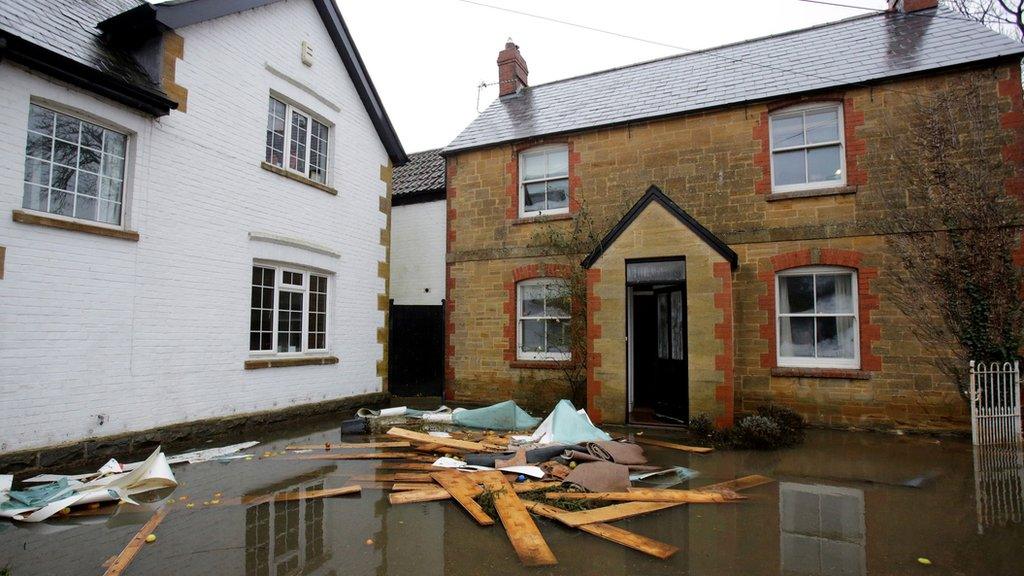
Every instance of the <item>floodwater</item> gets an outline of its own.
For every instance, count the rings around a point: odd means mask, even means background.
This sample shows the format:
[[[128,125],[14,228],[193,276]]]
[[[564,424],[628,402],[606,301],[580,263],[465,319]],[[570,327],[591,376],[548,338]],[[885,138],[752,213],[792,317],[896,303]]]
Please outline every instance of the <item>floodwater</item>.
[[[366,489],[359,495],[331,499],[249,505],[205,504],[219,492],[222,498],[346,485],[348,476],[374,473],[376,462],[284,460],[280,457],[260,458],[265,451],[281,451],[286,445],[363,440],[339,435],[338,428],[325,424],[312,431],[278,433],[253,449],[255,459],[174,467],[180,485],[169,497],[187,497],[195,506],[188,510],[180,500],[156,531],[157,542],[145,545],[125,574],[132,575],[361,575],[394,576],[555,574],[574,575],[741,575],[1024,574],[1024,462],[1019,451],[975,453],[969,443],[956,439],[812,430],[801,447],[773,452],[725,451],[696,455],[650,447],[647,454],[654,463],[687,466],[702,472],[692,487],[752,474],[768,475],[778,482],[746,491],[746,502],[683,506],[615,523],[620,527],[678,546],[681,550],[666,562],[540,518],[536,522],[558,560],[558,566],[528,569],[520,565],[501,526],[479,527],[453,501],[389,506],[384,489]],[[104,517],[57,520],[37,525],[0,523],[0,568],[7,565],[12,576],[103,574],[102,564],[120,551],[153,512],[145,509]],[[240,440],[217,439],[210,447]]]

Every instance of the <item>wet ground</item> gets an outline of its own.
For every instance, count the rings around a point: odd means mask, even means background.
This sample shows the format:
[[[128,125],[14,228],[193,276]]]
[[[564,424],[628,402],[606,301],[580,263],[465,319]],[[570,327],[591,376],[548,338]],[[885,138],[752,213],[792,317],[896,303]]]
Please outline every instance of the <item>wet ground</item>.
[[[778,481],[743,493],[750,499],[736,504],[683,506],[615,523],[621,527],[678,546],[680,551],[666,562],[542,519],[536,522],[560,563],[552,568],[528,569],[520,565],[501,527],[479,527],[451,501],[389,506],[384,489],[365,489],[360,496],[254,505],[202,504],[220,498],[345,485],[349,476],[373,473],[375,462],[295,461],[275,457],[174,467],[180,485],[169,497],[187,497],[195,506],[188,510],[180,500],[156,531],[157,541],[145,546],[125,574],[134,575],[341,575],[414,576],[499,574],[632,575],[820,574],[837,575],[922,574],[1024,575],[1024,461],[1019,451],[975,453],[968,442],[955,439],[812,430],[801,447],[774,452],[718,451],[708,455],[692,455],[668,449],[646,448],[653,463],[688,466],[703,473],[691,487],[762,473]],[[100,517],[58,520],[36,525],[0,523],[0,568],[7,565],[12,576],[103,574],[102,563],[119,552],[153,512],[145,509]],[[281,451],[286,445],[361,440],[366,437],[342,437],[336,428],[323,423],[321,429],[253,438],[264,442],[249,452]],[[231,443],[220,439],[201,448]]]

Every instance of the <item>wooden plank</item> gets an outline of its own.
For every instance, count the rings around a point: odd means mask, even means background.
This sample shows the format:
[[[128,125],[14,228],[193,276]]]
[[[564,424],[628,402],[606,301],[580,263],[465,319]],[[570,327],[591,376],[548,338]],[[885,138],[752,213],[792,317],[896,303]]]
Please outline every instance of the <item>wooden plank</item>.
[[[432,501],[445,500],[451,498],[450,492],[440,487],[417,490],[394,492],[388,495],[389,502],[393,505]]]
[[[285,492],[272,495],[254,496],[246,497],[241,499],[241,503],[248,504],[259,501],[286,501],[303,500],[334,497],[359,493],[361,491],[361,487],[357,485],[350,485],[337,488],[320,490],[310,490],[299,492]]]
[[[571,527],[578,527],[582,525],[596,523],[605,523],[645,514],[686,504],[682,502],[627,502],[620,504],[607,506],[584,511],[572,512],[563,512],[555,519],[564,524]]]
[[[400,459],[419,460],[422,455],[412,452],[375,452],[371,453],[353,453],[304,455],[298,455],[281,459],[298,460],[361,460],[384,459]]]
[[[146,537],[153,532],[156,528],[163,520],[169,512],[169,508],[165,507],[161,507],[154,514],[139,530],[131,539],[125,547],[118,555],[105,571],[104,576],[117,576],[123,573],[144,545]]]
[[[387,435],[412,441],[428,444],[435,444],[457,448],[477,452],[484,452],[488,451],[487,447],[480,443],[448,438],[435,437],[425,433],[416,432],[395,427],[387,431]]]
[[[396,472],[394,475],[395,481],[406,482],[424,482],[433,483],[433,480],[429,473],[417,472]]]
[[[470,515],[478,524],[485,526],[493,525],[494,521],[481,507],[474,499],[483,492],[475,480],[469,474],[453,470],[432,473],[431,477],[445,489]]]
[[[663,447],[692,453],[705,454],[713,451],[713,448],[709,447],[696,447],[679,444],[636,436],[634,436],[634,442],[638,444]]]
[[[355,482],[408,482],[425,483],[434,484],[433,480],[428,473],[399,473],[395,474],[361,475],[350,476],[349,480]]]
[[[453,455],[466,453],[466,450],[443,445],[435,443],[419,445],[414,448],[416,451],[444,455],[452,454]]]
[[[408,448],[412,446],[409,442],[399,441],[386,441],[384,442],[347,443],[343,442],[305,445],[295,445],[287,446],[284,450],[322,450],[345,449],[370,449],[393,448]]]
[[[739,491],[774,482],[772,478],[760,475],[750,475],[733,480],[718,483],[697,488],[695,490],[699,491],[728,490]]]
[[[423,490],[431,486],[424,483],[412,482],[396,482],[389,487],[393,491]]]
[[[582,525],[594,523],[610,522],[666,509],[686,504],[682,502],[627,502],[620,504],[612,505],[591,510],[575,512],[565,512],[553,507],[559,513],[551,518],[571,527],[578,527]],[[741,490],[772,482],[771,478],[755,475],[702,487],[696,490],[700,492],[726,489]]]
[[[444,470],[447,468],[441,467],[436,467],[429,463],[415,462],[410,462],[398,463],[385,461],[377,466],[377,470],[390,470],[413,471],[435,471]]]
[[[557,564],[557,560],[544,539],[526,508],[503,475],[499,472],[476,472],[486,488],[493,493],[495,507],[512,545],[523,564],[527,566],[541,566]]]
[[[550,492],[545,495],[550,499],[598,500],[634,502],[673,502],[696,503],[724,503],[746,499],[742,496],[707,490],[702,491],[690,490],[653,489],[633,489],[627,492]]]
[[[561,481],[539,482],[535,481],[533,482],[527,482],[513,483],[512,485],[515,492],[520,493],[541,489],[558,487],[562,485]]]
[[[655,557],[664,560],[669,558],[680,550],[676,546],[655,540],[606,523],[595,523],[578,526],[578,529],[591,534]]]

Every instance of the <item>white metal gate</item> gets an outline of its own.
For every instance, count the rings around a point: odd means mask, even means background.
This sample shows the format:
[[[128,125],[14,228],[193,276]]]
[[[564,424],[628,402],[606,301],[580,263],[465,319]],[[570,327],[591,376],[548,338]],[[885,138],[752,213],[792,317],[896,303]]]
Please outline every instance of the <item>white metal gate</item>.
[[[1018,443],[1022,441],[1020,372],[1018,362],[980,362],[970,361],[970,389],[973,444],[980,445]]]

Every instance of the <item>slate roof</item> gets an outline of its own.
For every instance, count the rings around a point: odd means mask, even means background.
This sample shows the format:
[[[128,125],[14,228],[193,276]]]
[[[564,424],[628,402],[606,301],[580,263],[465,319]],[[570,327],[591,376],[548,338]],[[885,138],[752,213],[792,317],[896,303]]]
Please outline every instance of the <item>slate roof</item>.
[[[433,149],[409,154],[409,162],[402,166],[396,167],[393,172],[392,189],[393,197],[398,197],[421,193],[445,190],[445,160],[440,154],[440,149]]]
[[[1024,46],[976,22],[970,21],[943,8],[910,13],[877,13],[757,39],[524,88],[518,95],[496,100],[442,151],[446,153],[528,138],[685,113],[720,106],[873,81],[1024,53]]]
[[[0,0],[0,32],[19,38],[65,57],[131,85],[162,95],[162,91],[152,81],[143,69],[130,54],[114,47],[105,42],[96,26],[100,22],[145,3],[139,0]]]

